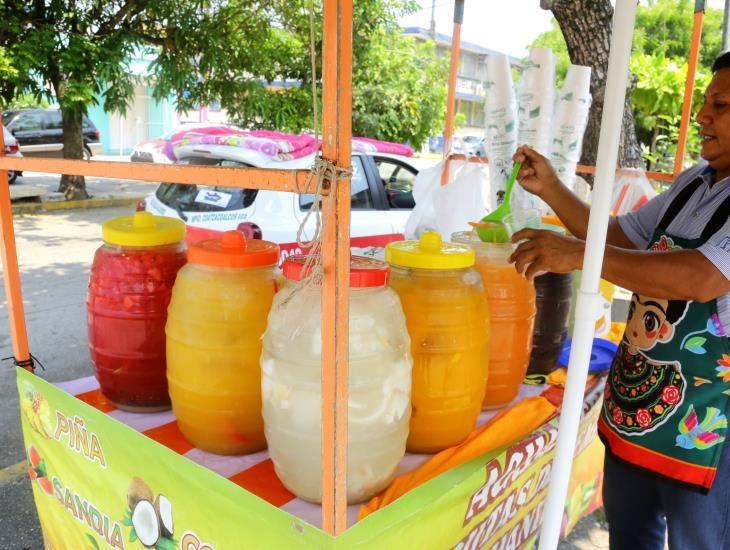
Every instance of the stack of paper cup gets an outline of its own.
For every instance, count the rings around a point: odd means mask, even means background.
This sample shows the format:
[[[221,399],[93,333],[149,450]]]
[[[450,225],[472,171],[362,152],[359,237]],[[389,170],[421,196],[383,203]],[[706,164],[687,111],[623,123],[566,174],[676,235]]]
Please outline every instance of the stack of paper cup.
[[[568,70],[564,84],[557,97],[554,111],[549,158],[559,177],[565,185],[574,190],[576,177],[575,172],[581,153],[583,137],[588,119],[591,102],[590,86],[591,70],[588,66],[571,65]]]
[[[552,50],[541,48],[531,49],[525,66],[519,88],[517,104],[518,108],[518,141],[520,145],[524,144],[528,145],[546,157],[549,153],[550,136],[555,94],[554,89],[555,66]],[[520,188],[516,188],[512,201],[515,206],[525,208],[536,208],[543,210],[544,206],[541,201]]]
[[[501,201],[504,195],[505,185],[512,168],[512,156],[517,146],[516,101],[509,60],[505,55],[492,55],[487,58],[487,76],[485,96],[486,147],[489,160],[490,182],[491,189],[489,203],[491,210],[495,209]]]

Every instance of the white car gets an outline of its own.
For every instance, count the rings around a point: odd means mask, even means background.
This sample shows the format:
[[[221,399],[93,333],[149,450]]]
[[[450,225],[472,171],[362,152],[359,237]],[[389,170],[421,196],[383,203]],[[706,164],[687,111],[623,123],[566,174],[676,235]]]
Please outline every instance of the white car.
[[[3,126],[4,146],[4,151],[6,156],[23,157],[20,151],[18,142],[14,136]],[[10,170],[8,170],[8,180],[9,184],[13,184],[22,173]]]
[[[229,229],[239,229],[251,236],[262,235],[264,239],[280,243],[284,260],[289,254],[302,252],[296,244],[296,233],[312,203],[312,196],[277,191],[215,187],[163,183],[137,207],[155,214],[183,219],[187,226],[187,238],[189,242],[213,236]],[[352,157],[353,174],[351,188],[351,245],[358,248],[382,247],[389,242],[402,239],[407,219],[414,205],[412,189],[418,170],[408,157],[382,153],[354,153]],[[276,161],[259,152],[243,148],[223,145],[197,145],[175,149],[178,164],[237,167],[250,166],[286,169],[308,169],[312,165],[313,155],[290,161]],[[312,218],[306,228],[311,238],[314,222]]]

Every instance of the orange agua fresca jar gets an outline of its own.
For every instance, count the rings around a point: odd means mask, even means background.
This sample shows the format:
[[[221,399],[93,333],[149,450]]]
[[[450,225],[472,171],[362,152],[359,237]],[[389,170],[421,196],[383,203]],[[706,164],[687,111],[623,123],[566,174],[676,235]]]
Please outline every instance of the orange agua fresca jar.
[[[102,225],[103,245],[96,251],[90,275],[87,300],[87,310],[89,345],[92,364],[103,395],[119,408],[135,412],[154,412],[170,408],[166,376],[165,337],[165,326],[171,291],[178,271],[186,262],[184,246],[185,226],[181,220],[153,215],[147,212],[139,212],[131,216],[123,216],[109,220]]]
[[[511,244],[482,242],[475,232],[459,232],[452,235],[452,242],[467,244],[476,251],[476,262],[475,267],[481,276],[485,287],[490,316],[491,338],[488,383],[483,404],[484,408],[497,408],[506,405],[516,397],[529,364],[536,309],[536,295],[534,286],[531,281],[520,275],[508,260],[513,250]]]
[[[166,327],[168,368],[167,375],[172,406],[180,429],[187,439],[199,448],[212,453],[229,455],[254,452],[266,448],[262,415],[260,361],[262,339],[276,288],[275,271],[279,258],[279,246],[272,242],[245,238],[241,232],[234,230],[223,233],[222,237],[199,241],[188,247],[188,263],[179,273],[172,294]]]
[[[407,451],[417,453],[433,453],[462,442],[473,429],[481,411],[488,371],[490,334],[487,302],[481,278],[474,268],[475,252],[466,245],[443,242],[438,232],[424,232],[420,241],[405,241],[390,243],[386,248],[386,258],[391,266],[391,285],[401,300],[411,341],[411,350],[413,358],[412,411]]]

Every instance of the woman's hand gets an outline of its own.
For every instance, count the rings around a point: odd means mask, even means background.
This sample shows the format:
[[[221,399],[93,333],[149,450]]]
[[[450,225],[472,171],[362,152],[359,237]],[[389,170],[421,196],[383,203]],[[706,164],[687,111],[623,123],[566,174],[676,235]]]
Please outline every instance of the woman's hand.
[[[519,231],[512,236],[512,242],[525,241],[520,243],[509,259],[510,263],[514,263],[517,271],[530,280],[544,272],[561,273],[567,273],[577,269],[581,269],[585,247],[585,242],[571,237],[567,237],[550,230],[524,229]]]
[[[544,157],[528,146],[524,145],[517,149],[513,157],[514,163],[521,162],[522,166],[517,176],[518,181],[521,186],[529,192],[541,198],[557,185],[562,185],[555,171],[549,161]]]

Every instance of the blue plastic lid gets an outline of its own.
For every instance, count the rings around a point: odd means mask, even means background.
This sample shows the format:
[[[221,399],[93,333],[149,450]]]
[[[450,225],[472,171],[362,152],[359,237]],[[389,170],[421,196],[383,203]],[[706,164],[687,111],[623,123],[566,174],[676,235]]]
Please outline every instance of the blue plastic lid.
[[[594,338],[588,372],[596,372],[608,370],[612,363],[619,345],[607,340],[599,338]],[[558,362],[559,364],[567,368],[569,361],[572,340],[568,339],[564,344]]]

